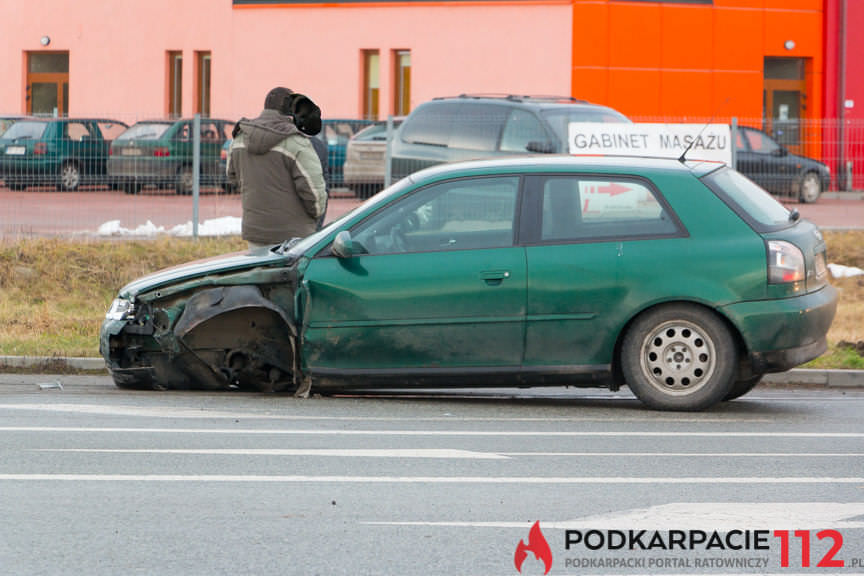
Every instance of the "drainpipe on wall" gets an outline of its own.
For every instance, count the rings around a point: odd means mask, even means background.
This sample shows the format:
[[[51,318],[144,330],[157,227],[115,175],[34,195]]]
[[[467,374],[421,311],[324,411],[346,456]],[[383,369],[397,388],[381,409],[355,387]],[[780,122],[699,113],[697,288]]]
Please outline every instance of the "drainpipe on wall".
[[[839,84],[838,90],[839,120],[839,164],[837,173],[838,183],[838,187],[842,190],[850,190],[853,184],[847,176],[845,141],[846,132],[845,117],[846,61],[846,39],[847,17],[847,0],[841,0],[840,11],[841,11],[839,25],[839,48],[838,52],[839,58],[838,66]]]

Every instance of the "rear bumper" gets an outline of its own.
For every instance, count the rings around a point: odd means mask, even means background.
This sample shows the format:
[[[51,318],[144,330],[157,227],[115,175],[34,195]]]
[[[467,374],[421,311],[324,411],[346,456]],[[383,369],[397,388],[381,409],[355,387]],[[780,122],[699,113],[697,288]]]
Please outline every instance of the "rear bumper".
[[[791,298],[740,303],[727,306],[721,309],[741,333],[753,366],[753,371],[757,373],[781,372],[807,362],[824,353],[827,348],[826,335],[836,314],[837,292],[832,286],[827,285],[818,291]]]

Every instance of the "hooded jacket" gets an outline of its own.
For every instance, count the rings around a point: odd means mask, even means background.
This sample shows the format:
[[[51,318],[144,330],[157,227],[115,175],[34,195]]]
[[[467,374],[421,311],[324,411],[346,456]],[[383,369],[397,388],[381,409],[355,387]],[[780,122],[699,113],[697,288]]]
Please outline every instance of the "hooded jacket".
[[[291,119],[275,110],[265,109],[256,119],[240,119],[227,157],[227,177],[241,190],[243,211],[242,222],[242,239],[258,244],[275,244],[294,237],[304,237],[316,231],[316,220],[324,213],[327,198],[321,162],[308,136],[299,131]]]

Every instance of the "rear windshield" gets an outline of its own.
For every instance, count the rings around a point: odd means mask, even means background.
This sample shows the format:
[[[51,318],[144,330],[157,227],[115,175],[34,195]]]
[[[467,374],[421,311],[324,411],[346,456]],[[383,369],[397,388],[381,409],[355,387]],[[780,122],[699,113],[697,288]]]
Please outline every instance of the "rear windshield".
[[[3,135],[3,139],[40,139],[48,123],[43,122],[19,121],[12,125]]]
[[[116,138],[117,141],[137,139],[159,139],[171,125],[170,123],[137,123]]]
[[[764,232],[790,226],[794,220],[790,218],[791,212],[766,191],[743,175],[732,168],[723,168],[705,176],[701,179],[741,216],[746,220],[759,232]]]
[[[571,122],[621,123],[627,123],[631,122],[626,116],[610,108],[585,106],[586,107],[578,107],[543,110],[541,113],[553,129],[555,133],[562,142],[568,142],[568,127]]]
[[[387,123],[381,123],[365,128],[357,133],[352,139],[360,141],[386,141],[387,137]],[[401,120],[394,120],[393,125],[394,131],[401,124]]]

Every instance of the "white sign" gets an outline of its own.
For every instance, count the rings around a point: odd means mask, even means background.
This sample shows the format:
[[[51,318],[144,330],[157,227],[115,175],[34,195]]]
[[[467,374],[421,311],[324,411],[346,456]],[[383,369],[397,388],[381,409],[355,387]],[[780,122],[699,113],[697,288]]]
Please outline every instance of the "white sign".
[[[570,153],[576,155],[600,155],[678,158],[686,151],[686,160],[702,160],[719,161],[731,165],[732,155],[731,127],[725,124],[606,123],[574,123],[569,124],[568,140]]]

